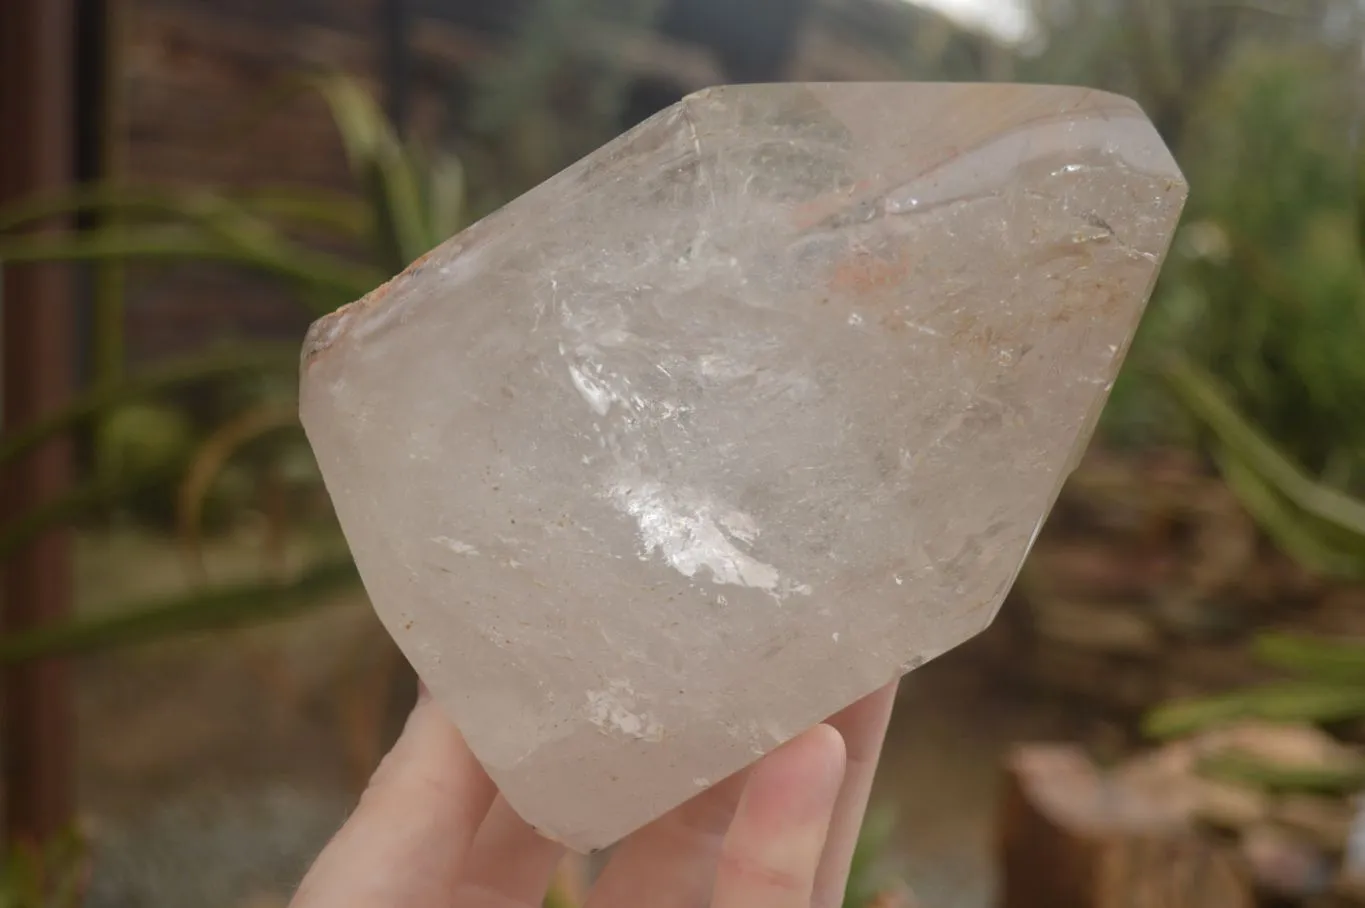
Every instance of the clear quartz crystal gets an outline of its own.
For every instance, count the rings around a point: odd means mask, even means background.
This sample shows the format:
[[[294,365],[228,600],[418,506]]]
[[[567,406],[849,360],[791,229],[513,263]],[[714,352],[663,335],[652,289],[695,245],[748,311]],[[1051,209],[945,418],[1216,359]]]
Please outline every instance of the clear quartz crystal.
[[[687,97],[450,240],[381,289],[313,325],[303,356],[302,418],[375,609],[513,806],[543,833],[583,852],[610,844],[857,699],[980,632],[994,617],[1064,480],[1086,444],[1152,288],[1187,193],[1178,168],[1148,120],[1131,100],[1081,88],[965,84],[794,84],[715,88]]]

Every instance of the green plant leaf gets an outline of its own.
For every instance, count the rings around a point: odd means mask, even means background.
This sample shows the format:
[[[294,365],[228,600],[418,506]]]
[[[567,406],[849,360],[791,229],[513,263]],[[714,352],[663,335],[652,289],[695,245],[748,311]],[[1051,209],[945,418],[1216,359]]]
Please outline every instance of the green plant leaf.
[[[1205,777],[1276,792],[1294,791],[1338,795],[1354,792],[1365,788],[1365,760],[1349,766],[1328,767],[1318,766],[1296,766],[1267,761],[1254,756],[1233,751],[1206,757],[1197,764],[1197,772]]]
[[[76,397],[59,410],[30,425],[17,427],[0,437],[0,466],[7,464],[52,437],[124,404],[165,391],[233,374],[280,371],[290,375],[297,374],[299,351],[296,345],[256,343],[248,345],[225,346],[171,360],[130,376],[121,384],[109,387],[98,387]]]
[[[372,96],[354,79],[341,75],[315,77],[311,83],[327,102],[342,138],[353,174],[370,197],[375,214],[375,240],[388,271],[394,274],[431,249],[429,225],[423,200],[422,183],[412,154],[405,148]]]
[[[136,602],[112,610],[108,616],[71,622],[0,637],[0,665],[10,665],[41,658],[76,655],[144,643],[190,633],[236,628],[286,619],[337,600],[342,593],[357,588],[360,579],[350,558],[316,564],[288,583],[253,581],[211,588],[153,602]]]
[[[239,264],[256,264],[256,258],[243,250],[191,227],[178,226],[172,227],[157,226],[140,229],[132,228],[71,234],[61,236],[21,237],[0,242],[0,263],[57,262],[84,262],[135,259],[192,259],[229,262]]]
[[[358,81],[342,73],[329,73],[306,76],[300,85],[318,93],[328,106],[343,144],[348,161],[355,175],[359,175],[372,166],[381,146],[397,140],[391,127],[374,99]]]
[[[56,215],[88,210],[123,215],[145,214],[146,224],[127,218],[101,228],[62,237],[13,235],[0,242],[0,261],[120,262],[132,259],[204,260],[230,263],[289,280],[306,289],[302,295],[318,314],[365,295],[457,230],[463,203],[463,183],[457,160],[444,155],[430,164],[399,138],[373,98],[358,81],[343,75],[313,75],[294,80],[281,98],[305,87],[316,91],[329,107],[364,199],[310,188],[266,187],[243,191],[192,190],[95,184],[57,195],[29,200],[0,212],[0,233]],[[284,227],[317,227],[347,240],[368,239],[377,264],[360,266],[347,256],[328,256],[294,241]]]
[[[434,244],[430,235],[431,220],[428,214],[419,156],[397,135],[378,104],[360,81],[339,72],[310,72],[284,80],[277,89],[266,95],[228,135],[244,135],[302,92],[313,92],[327,104],[340,136],[352,174],[366,198],[367,209],[365,221],[383,278],[371,284],[371,289],[429,250]]]
[[[359,298],[384,281],[384,275],[374,269],[313,252],[288,243],[277,235],[250,235],[241,222],[229,227],[223,224],[214,234],[200,228],[177,226],[121,227],[54,237],[23,237],[0,242],[0,263],[128,261],[132,259],[210,261],[232,264],[330,291],[340,303]]]
[[[1365,578],[1365,553],[1341,550],[1334,547],[1334,533],[1296,507],[1220,443],[1215,449],[1214,458],[1229,486],[1250,514],[1267,534],[1284,552],[1304,566],[1323,575],[1346,579]]]
[[[429,184],[427,192],[429,212],[428,243],[433,247],[458,233],[464,226],[466,185],[464,168],[459,158],[448,154],[434,156],[428,168]]]
[[[203,442],[193,456],[177,497],[177,522],[182,541],[198,572],[204,573],[200,541],[203,509],[209,493],[223,469],[236,452],[246,445],[266,434],[288,428],[300,428],[297,400],[265,402],[218,426]]]
[[[1161,705],[1147,714],[1143,724],[1145,733],[1157,739],[1186,735],[1206,728],[1249,719],[1319,723],[1345,720],[1365,715],[1365,687],[1312,681],[1287,681],[1273,683],[1208,697],[1177,701]]]
[[[33,197],[13,203],[0,210],[0,233],[16,230],[48,219],[91,211],[101,214],[127,216],[138,214],[154,216],[158,219],[197,220],[202,212],[197,202],[205,193],[201,191],[189,190],[174,191],[153,187],[126,187],[109,184],[90,184],[54,194]]]
[[[153,221],[191,222],[201,225],[232,209],[275,221],[321,229],[327,232],[354,239],[362,238],[369,225],[368,213],[363,203],[354,196],[318,188],[289,186],[265,186],[239,191],[200,188],[188,189],[98,183],[84,185],[54,194],[29,198],[0,209],[0,234],[52,218],[86,212],[123,218],[141,214]]]
[[[1286,670],[1311,680],[1365,685],[1365,642],[1312,637],[1282,633],[1265,633],[1258,636],[1254,643],[1254,653],[1259,660],[1267,665]]]
[[[36,844],[28,841],[10,843],[0,866],[0,908],[77,908],[84,898],[89,866],[89,847],[83,835],[73,829],[53,836],[50,840]]]
[[[317,228],[346,239],[363,240],[370,225],[370,213],[363,200],[351,194],[315,188],[282,187],[261,187],[225,194],[225,198],[254,215],[274,221],[305,227]]]
[[[1356,234],[1355,238],[1361,258],[1365,261],[1365,156],[1357,149],[1353,156],[1354,166],[1352,173],[1355,205],[1353,211]]]
[[[1279,533],[1281,542],[1294,548],[1293,553],[1320,561],[1325,568],[1355,576],[1365,561],[1365,503],[1311,478],[1234,409],[1213,378],[1185,359],[1175,359],[1164,375],[1182,403],[1213,432],[1221,447],[1220,462],[1236,490],[1269,531]],[[1328,557],[1330,549],[1340,554]]]
[[[117,492],[110,484],[101,480],[91,480],[68,491],[60,497],[34,508],[0,528],[0,565],[9,560],[13,555],[46,531],[71,522],[108,503]]]
[[[20,226],[30,220],[64,212],[91,209],[113,215],[140,212],[153,217],[147,224],[123,219],[95,229],[58,235],[16,235],[0,240],[0,261],[73,261],[117,264],[136,259],[202,260],[229,263],[255,270],[296,285],[314,314],[322,314],[365,294],[384,280],[385,272],[356,264],[347,257],[326,255],[295,241],[280,228],[306,225],[351,243],[363,238],[370,222],[363,205],[355,198],[319,190],[276,188],[258,189],[232,196],[205,189],[128,188],[96,184],[59,195],[31,200],[0,213],[0,225]]]

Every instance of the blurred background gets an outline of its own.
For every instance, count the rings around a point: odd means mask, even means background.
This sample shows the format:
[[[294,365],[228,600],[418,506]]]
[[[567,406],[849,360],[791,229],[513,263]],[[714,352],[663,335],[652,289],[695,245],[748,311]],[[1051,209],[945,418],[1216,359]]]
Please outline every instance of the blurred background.
[[[410,708],[415,682],[367,606],[296,420],[296,354],[308,322],[377,286],[427,249],[686,93],[715,83],[783,80],[988,80],[1080,83],[1138,98],[1175,152],[1193,188],[1184,223],[1101,428],[992,629],[906,679],[847,904],[888,908],[1365,905],[1365,547],[1365,237],[1360,204],[1363,4],[1349,0],[0,0],[0,257],[3,310],[0,560],[4,844],[0,906],[282,907],[306,864],[346,812]],[[569,866],[554,899],[574,905],[581,870]]]

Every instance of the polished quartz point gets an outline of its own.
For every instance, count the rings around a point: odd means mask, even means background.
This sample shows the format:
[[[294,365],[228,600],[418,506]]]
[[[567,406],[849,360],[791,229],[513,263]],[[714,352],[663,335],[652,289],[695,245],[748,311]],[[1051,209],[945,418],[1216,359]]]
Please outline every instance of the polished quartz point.
[[[1131,100],[1070,87],[946,84],[791,84],[712,88],[682,100],[443,244],[383,288],[313,325],[303,356],[302,418],[376,611],[514,808],[545,834],[583,852],[611,844],[850,703],[983,630],[996,614],[1063,482],[1087,442],[1159,271],[1187,189],[1156,130]]]

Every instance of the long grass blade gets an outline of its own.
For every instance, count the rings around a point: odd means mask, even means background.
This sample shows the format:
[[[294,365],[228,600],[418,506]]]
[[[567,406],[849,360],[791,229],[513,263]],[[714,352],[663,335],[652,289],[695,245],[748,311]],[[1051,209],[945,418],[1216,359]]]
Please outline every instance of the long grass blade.
[[[370,268],[296,248],[290,249],[283,239],[248,239],[246,235],[226,229],[215,235],[194,228],[174,227],[131,227],[55,237],[24,237],[0,243],[0,263],[61,262],[93,262],[138,260],[211,261],[233,264],[285,279],[323,288],[336,294],[340,301],[356,300],[383,281],[383,274]]]
[[[1214,779],[1275,792],[1311,792],[1332,795],[1348,794],[1365,788],[1365,764],[1358,763],[1346,766],[1296,766],[1267,761],[1247,754],[1230,752],[1207,757],[1197,764],[1198,774]]]
[[[299,349],[293,344],[258,344],[226,346],[178,358],[133,374],[116,386],[94,388],[76,397],[59,410],[27,426],[19,426],[0,435],[0,468],[50,438],[124,404],[169,390],[234,374],[278,371],[294,374],[298,367]]]
[[[1254,642],[1254,652],[1259,661],[1267,665],[1289,671],[1299,676],[1314,680],[1365,686],[1365,642],[1312,637],[1285,633],[1266,633],[1258,636]]]
[[[41,534],[55,527],[61,526],[88,514],[94,509],[107,502],[115,491],[109,484],[99,480],[92,480],[67,492],[60,497],[32,509],[0,528],[0,564],[4,563]]]
[[[1247,719],[1302,722],[1334,722],[1365,715],[1365,686],[1336,684],[1313,681],[1280,682],[1209,697],[1172,702],[1159,707],[1149,713],[1144,721],[1144,731],[1152,737],[1165,738],[1181,736],[1207,728]]]
[[[199,190],[174,191],[151,187],[128,187],[109,184],[91,184],[58,193],[28,198],[0,209],[0,233],[10,232],[51,218],[90,212],[124,215],[142,214],[163,219],[197,219],[201,213],[201,200],[205,193]]]
[[[1188,361],[1181,359],[1173,362],[1166,371],[1166,377],[1182,402],[1203,422],[1207,425],[1228,449],[1294,505],[1321,521],[1337,526],[1355,536],[1365,539],[1365,503],[1317,482],[1305,473],[1234,409],[1211,377]]]
[[[1338,548],[1334,543],[1339,534],[1296,507],[1224,446],[1219,445],[1215,453],[1215,459],[1229,486],[1249,513],[1273,541],[1287,554],[1308,569],[1324,575],[1344,579],[1359,579],[1365,576],[1365,551]]]
[[[438,155],[433,158],[429,166],[428,219],[429,244],[432,248],[460,231],[465,226],[466,188],[466,175],[461,161],[453,155]]]
[[[372,196],[372,203],[378,216],[376,243],[382,246],[390,239],[397,262],[388,262],[394,272],[431,249],[427,211],[415,156],[406,149],[373,97],[354,79],[340,75],[317,77],[312,83],[329,105],[343,141],[354,176]]]
[[[269,402],[247,411],[217,427],[203,442],[193,456],[177,497],[177,521],[182,544],[194,570],[200,575],[204,574],[201,546],[202,515],[207,497],[214,483],[234,454],[247,444],[269,433],[283,429],[299,427],[297,400]]]
[[[314,565],[291,582],[282,584],[256,581],[227,585],[152,602],[131,603],[99,618],[85,619],[0,637],[0,665],[10,665],[42,658],[77,655],[135,645],[191,633],[228,629],[288,619],[307,611],[339,600],[341,595],[358,587],[360,577],[349,558]]]
[[[226,210],[235,210],[293,225],[312,227],[351,238],[361,238],[369,225],[368,211],[362,201],[352,195],[318,188],[290,186],[260,186],[245,190],[215,189],[204,187],[185,189],[105,183],[95,183],[54,194],[32,197],[0,209],[0,233],[10,232],[51,218],[87,212],[124,218],[140,215],[152,221],[190,222],[200,224],[218,217]]]

